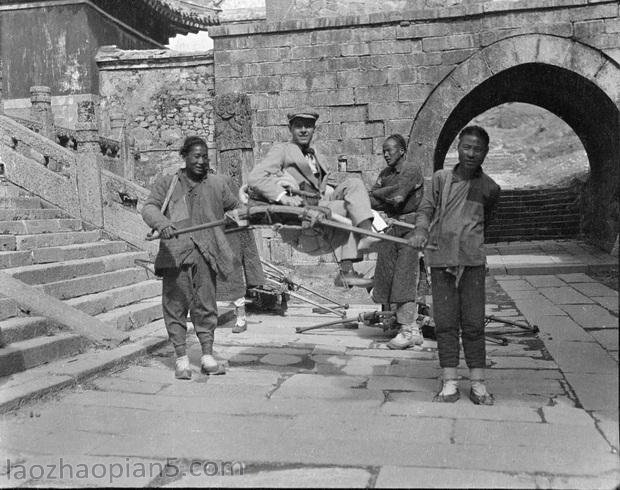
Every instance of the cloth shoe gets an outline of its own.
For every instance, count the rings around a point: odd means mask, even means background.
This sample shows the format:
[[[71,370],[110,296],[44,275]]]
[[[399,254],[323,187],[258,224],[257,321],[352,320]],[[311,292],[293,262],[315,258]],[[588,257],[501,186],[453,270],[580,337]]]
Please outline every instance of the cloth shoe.
[[[175,364],[175,379],[187,380],[191,379],[192,373],[190,367],[189,359],[187,355],[180,357],[176,359]]]
[[[422,345],[424,341],[423,337],[419,329],[415,326],[407,325],[403,325],[400,329],[399,333],[387,343],[387,347],[394,350],[399,350],[406,349],[415,345]]]
[[[223,366],[217,362],[213,356],[208,354],[204,354],[201,358],[201,373],[208,375],[216,375],[225,374],[225,370]]]
[[[460,396],[460,392],[458,388],[457,380],[453,380],[449,379],[443,381],[442,390],[435,395],[432,401],[440,403],[453,403],[459,400]]]
[[[472,384],[470,392],[469,397],[472,402],[477,405],[487,405],[489,406],[494,405],[494,397],[492,394],[488,393],[484,384],[482,381],[472,381]]]
[[[334,285],[338,287],[362,287],[367,288],[373,286],[373,279],[364,277],[361,273],[357,272],[354,270],[344,272],[340,270],[334,281]]]

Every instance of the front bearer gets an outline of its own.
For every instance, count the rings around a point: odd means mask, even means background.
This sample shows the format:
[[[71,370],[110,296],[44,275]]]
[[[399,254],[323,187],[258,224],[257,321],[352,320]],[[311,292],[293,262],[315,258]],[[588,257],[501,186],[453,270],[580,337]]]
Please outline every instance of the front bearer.
[[[431,268],[433,309],[439,358],[443,373],[443,387],[432,401],[443,402],[456,402],[459,397],[457,369],[459,362],[459,335],[462,340],[465,359],[470,371],[471,390],[470,398],[474,404],[493,405],[493,396],[487,392],[484,382],[484,371],[486,360],[484,327],[485,323],[485,291],[486,257],[484,247],[484,233],[489,224],[493,210],[499,198],[500,188],[481,168],[489,148],[489,137],[486,131],[478,126],[468,126],[461,131],[457,147],[459,162],[453,170],[443,169],[435,172],[418,210],[415,233],[409,242],[416,247],[431,246],[425,253],[425,261]]]

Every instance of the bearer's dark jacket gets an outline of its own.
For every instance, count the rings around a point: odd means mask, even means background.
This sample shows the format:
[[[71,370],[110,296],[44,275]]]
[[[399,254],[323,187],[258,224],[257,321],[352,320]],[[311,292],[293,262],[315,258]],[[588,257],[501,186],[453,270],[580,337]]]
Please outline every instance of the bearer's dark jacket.
[[[199,183],[187,178],[185,168],[178,171],[178,181],[175,186],[166,210],[162,215],[161,209],[174,175],[164,175],[157,180],[142,209],[142,215],[145,222],[152,228],[159,231],[171,225],[181,229],[222,219],[225,212],[236,207],[238,202],[236,197],[223,177],[213,174],[208,174]],[[155,273],[162,276],[168,269],[177,269],[201,256],[219,276],[226,277],[233,271],[233,254],[222,227],[216,227],[185,234],[169,239],[161,239],[158,254],[155,261]]]

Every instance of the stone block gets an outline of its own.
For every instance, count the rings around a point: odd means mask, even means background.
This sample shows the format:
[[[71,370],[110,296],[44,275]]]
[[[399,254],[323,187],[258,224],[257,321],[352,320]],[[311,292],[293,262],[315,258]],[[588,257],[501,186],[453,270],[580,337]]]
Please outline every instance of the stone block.
[[[586,426],[582,425],[566,425],[520,422],[498,421],[457,420],[454,429],[454,440],[456,444],[484,445],[488,447],[496,447],[500,446],[515,447],[520,446],[533,448],[540,447],[550,447],[557,448],[562,447],[575,448],[582,447],[587,448],[590,453],[601,453],[609,450],[609,446],[593,425]]]
[[[341,71],[337,73],[337,83],[338,87],[349,88],[364,86],[387,85],[388,76],[385,70],[353,70],[351,71]]]
[[[227,474],[218,474],[208,477],[209,486],[220,487],[228,487],[235,486],[259,488],[264,487],[292,487],[355,488],[368,486],[369,482],[373,477],[369,470],[361,468],[324,467],[290,468],[280,469],[275,465],[255,472],[247,472],[241,475],[231,476]],[[184,477],[165,486],[170,487],[199,487],[205,484],[205,475],[194,472],[197,476],[192,476],[191,472],[187,471]]]
[[[322,45],[308,46],[293,46],[291,49],[290,58],[294,60],[297,59],[319,59],[323,57],[337,57],[341,55],[341,44],[320,44]]]
[[[571,284],[572,287],[588,297],[608,297],[616,299],[616,306],[618,299],[618,291],[608,287],[600,283],[592,282],[588,282],[586,283],[577,283]]]
[[[396,39],[422,39],[430,37],[436,37],[448,35],[451,31],[449,23],[443,22],[436,22],[438,23],[418,24],[413,24],[406,26],[396,26]]]
[[[431,91],[433,87],[431,84],[419,83],[414,84],[400,84],[398,87],[398,100],[403,102],[410,101],[424,101]]]
[[[285,398],[308,398],[331,399],[369,399],[382,398],[382,394],[358,388],[365,383],[365,378],[357,376],[319,376],[311,374],[296,374],[285,381],[272,395],[272,399],[277,400]]]
[[[367,120],[367,105],[353,105],[349,106],[344,106],[336,107],[332,108],[332,120],[334,123],[341,122],[362,122]]]
[[[421,40],[408,40],[403,40],[387,41],[383,40],[377,41],[373,41],[369,43],[369,52],[373,55],[379,54],[408,53],[416,51],[421,51]]]
[[[548,287],[538,288],[539,291],[556,305],[577,304],[586,304],[593,303],[593,301],[571,287],[566,286],[564,287]]]
[[[574,23],[574,33],[575,37],[579,39],[588,38],[601,33],[605,33],[605,21],[601,19],[587,21],[577,22]]]
[[[387,121],[385,133],[386,135],[398,133],[404,135],[410,134],[412,123],[412,119],[403,119],[399,120],[391,120]]]
[[[618,299],[613,297],[591,297],[596,302],[616,315],[618,315]]]
[[[536,488],[536,476],[524,474],[509,474],[501,472],[465,469],[419,467],[386,465],[381,467],[375,483],[375,488],[411,488],[413,481],[416,488],[528,488]]]
[[[571,387],[574,391],[582,407],[586,410],[610,410],[617,411],[618,407],[618,381],[617,372],[614,374],[601,374],[599,373],[593,374],[566,372],[565,376]]]
[[[359,123],[345,123],[341,123],[342,133],[344,138],[365,138],[381,136],[385,134],[383,123],[379,122]]]
[[[587,412],[582,409],[559,406],[554,406],[550,407],[542,407],[542,413],[545,423],[563,425],[593,427],[595,420]]]
[[[538,319],[536,324],[540,329],[542,338],[546,343],[549,341],[558,342],[571,341],[592,342],[592,337],[583,328],[567,316],[543,316]]]
[[[572,273],[570,274],[557,274],[556,277],[567,283],[596,283],[596,280],[591,278],[591,277],[584,273]]]
[[[347,56],[359,56],[366,55],[370,54],[369,43],[363,42],[358,43],[349,43],[341,45],[341,55],[346,57]]]
[[[373,102],[392,102],[398,100],[398,87],[394,85],[388,85],[380,87],[354,87],[355,99],[355,103],[359,104]]]
[[[609,351],[615,351],[619,350],[619,336],[617,330],[593,330],[588,333],[606,350]]]
[[[566,285],[562,280],[555,276],[551,275],[530,275],[528,276],[524,276],[524,279],[534,286],[538,288],[543,287],[561,287]]]
[[[529,321],[535,321],[530,319],[538,318],[542,316],[564,316],[565,312],[561,309],[540,295],[539,299],[524,298],[526,299],[517,298],[513,298],[518,309]]]
[[[518,279],[504,280],[496,277],[496,278],[501,286],[509,295],[514,291],[535,291],[535,289],[530,282],[523,279]]]
[[[552,355],[564,373],[594,373],[609,374],[617,371],[618,365],[597,342],[560,342],[553,350]]]
[[[561,305],[562,309],[567,313],[579,324],[584,328],[605,329],[605,328],[618,329],[618,319],[610,314],[608,310],[598,305]]]
[[[450,35],[439,37],[427,37],[423,39],[423,51],[440,51],[456,49],[461,49],[474,48],[478,43],[476,36],[471,34],[458,34],[454,35]]]

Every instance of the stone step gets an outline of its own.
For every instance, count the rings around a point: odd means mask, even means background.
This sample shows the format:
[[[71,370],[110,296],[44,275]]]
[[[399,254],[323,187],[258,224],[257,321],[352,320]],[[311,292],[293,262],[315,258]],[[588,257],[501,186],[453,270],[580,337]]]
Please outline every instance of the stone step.
[[[121,330],[126,331],[133,330],[160,319],[163,317],[161,298],[155,297],[138,302],[133,304],[118,308],[109,312],[97,315],[97,318]]]
[[[99,274],[84,276],[78,278],[44,284],[35,287],[50,295],[62,300],[100,292],[115,288],[126,286],[149,279],[146,272],[142,267],[132,267]]]
[[[117,308],[135,303],[150,298],[156,297],[160,302],[161,288],[161,281],[157,280],[146,280],[137,283],[100,292],[69,299],[66,302],[72,306],[90,315],[97,315],[111,311]]]
[[[12,251],[0,252],[0,269],[25,266],[35,264],[43,264],[83,258],[91,258],[121,253],[126,252],[128,248],[127,243],[120,241],[101,241],[92,243],[69,245],[54,247],[46,247],[29,251]]]
[[[108,240],[89,243],[81,243],[69,245],[63,245],[55,247],[46,247],[32,250],[32,259],[34,264],[39,264],[71,260],[92,258],[128,252],[129,250],[127,243],[122,241],[106,241]]]
[[[44,207],[40,198],[36,197],[0,197],[0,208],[14,209],[15,208],[27,208],[31,209]]]
[[[29,209],[25,208],[17,209],[2,209],[0,211],[0,221],[23,220],[57,219],[67,217],[66,213],[59,209]]]
[[[18,305],[11,300],[7,298],[0,296],[0,321],[13,317],[17,316],[20,312]]]
[[[32,264],[32,253],[29,251],[0,251],[0,269],[15,267],[19,267],[28,265]]]
[[[40,220],[22,220],[0,221],[0,234],[28,235],[54,233],[72,231],[78,231],[82,230],[82,221],[78,219],[42,219]]]
[[[59,326],[54,322],[48,318],[35,316],[27,316],[23,317],[15,317],[4,320],[0,322],[0,347],[4,347],[10,344],[23,341],[42,336],[47,336],[56,332],[60,331]]]
[[[71,279],[83,276],[105,273],[133,266],[135,259],[144,259],[148,258],[148,252],[128,252],[91,258],[71,260],[66,261],[42,264],[36,264],[13,268],[5,269],[4,272],[21,281],[29,285],[43,284]]]
[[[0,348],[0,376],[7,376],[14,373],[26,370],[57,359],[77,354],[83,351],[87,345],[86,340],[77,335],[68,333],[61,333],[51,336],[39,337],[11,344],[5,347]]]
[[[99,241],[102,233],[98,230],[92,230],[90,231],[78,231],[28,235],[0,235],[0,251],[5,250],[30,250],[38,248],[50,247],[77,244],[81,244]]]

